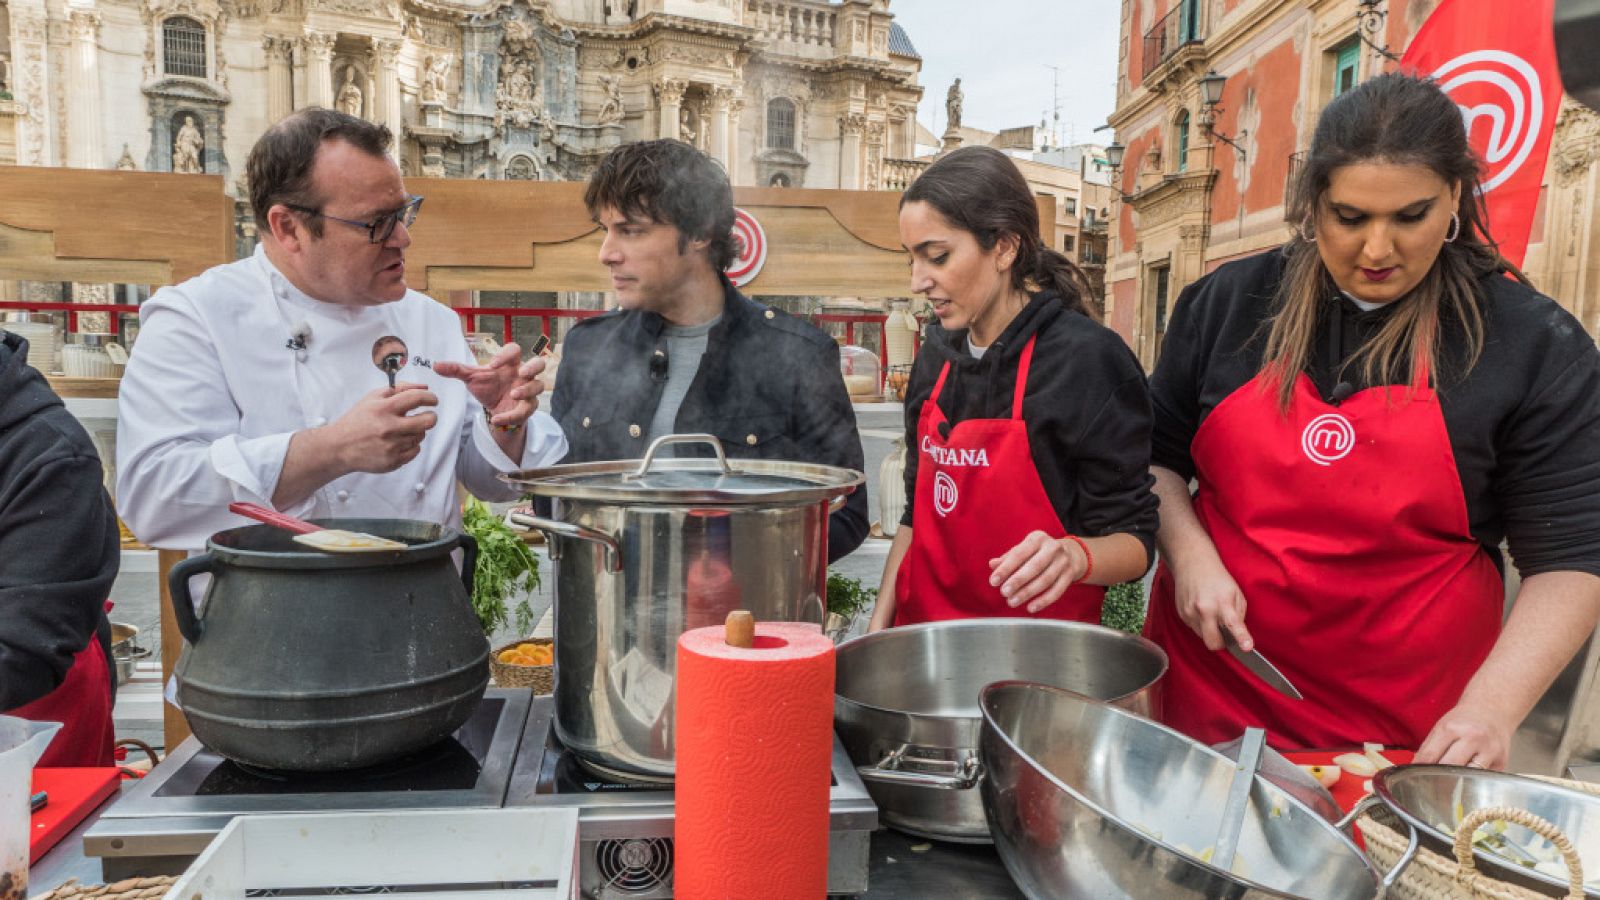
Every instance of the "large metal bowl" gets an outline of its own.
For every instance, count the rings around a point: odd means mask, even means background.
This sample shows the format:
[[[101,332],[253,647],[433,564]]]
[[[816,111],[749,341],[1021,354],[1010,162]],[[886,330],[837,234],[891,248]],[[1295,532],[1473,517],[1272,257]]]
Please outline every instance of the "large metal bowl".
[[[1530,778],[1466,767],[1431,765],[1405,765],[1382,770],[1374,779],[1374,795],[1405,824],[1415,829],[1423,847],[1453,859],[1454,834],[1462,818],[1476,810],[1493,807],[1507,807],[1528,812],[1551,823],[1568,837],[1581,860],[1587,898],[1600,898],[1600,796]],[[1567,882],[1564,865],[1556,863],[1549,873],[1532,870],[1487,849],[1474,848],[1474,863],[1484,874],[1554,897],[1567,897]],[[1526,829],[1512,825],[1504,836],[1521,848],[1538,848],[1545,842]]]
[[[1158,682],[1168,667],[1165,652],[1148,640],[1092,624],[1042,619],[998,618],[933,622],[884,630],[842,644],[837,651],[836,728],[886,824],[915,835],[965,843],[989,843],[992,839],[977,787],[982,775],[977,749],[982,720],[978,705],[980,690],[991,682],[1021,678],[1069,688],[1151,716],[1156,712]]]
[[[1380,895],[1380,877],[1369,861],[1341,831],[1261,775],[1254,778],[1233,871],[1225,871],[1199,859],[1217,843],[1219,824],[1236,765],[1221,754],[1170,729],[1102,702],[1039,684],[1002,681],[983,690],[981,705],[984,721],[980,750],[987,776],[980,790],[999,854],[1016,883],[1031,898],[1159,897],[1164,899],[1309,897],[1321,900],[1369,900]]]

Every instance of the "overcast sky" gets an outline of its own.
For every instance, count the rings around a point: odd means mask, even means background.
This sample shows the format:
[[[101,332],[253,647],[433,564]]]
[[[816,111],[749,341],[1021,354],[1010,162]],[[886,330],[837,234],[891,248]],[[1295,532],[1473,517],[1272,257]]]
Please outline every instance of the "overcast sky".
[[[924,60],[919,81],[925,87],[918,118],[938,136],[945,129],[945,93],[955,77],[963,79],[963,125],[993,131],[1040,122],[1052,109],[1052,72],[1047,66],[1058,66],[1061,140],[1065,144],[1109,140],[1109,131],[1094,136],[1091,130],[1103,124],[1114,107],[1120,4],[1114,0],[892,0],[890,9]]]

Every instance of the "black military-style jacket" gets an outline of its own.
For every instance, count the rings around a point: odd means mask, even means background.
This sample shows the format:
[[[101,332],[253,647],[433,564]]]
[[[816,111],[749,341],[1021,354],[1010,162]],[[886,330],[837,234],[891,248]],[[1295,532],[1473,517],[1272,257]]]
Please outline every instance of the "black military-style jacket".
[[[716,434],[729,457],[787,460],[863,469],[864,457],[851,404],[840,371],[839,348],[833,339],[812,325],[746,298],[726,282],[724,316],[710,331],[704,356],[677,414],[674,432]],[[567,335],[550,408],[570,443],[565,462],[642,458],[652,417],[664,390],[666,371],[665,320],[653,312],[618,310],[577,323]],[[868,528],[867,499],[864,485],[829,519],[829,562],[848,554],[862,543]],[[680,456],[712,456],[709,445],[682,444],[675,449]]]

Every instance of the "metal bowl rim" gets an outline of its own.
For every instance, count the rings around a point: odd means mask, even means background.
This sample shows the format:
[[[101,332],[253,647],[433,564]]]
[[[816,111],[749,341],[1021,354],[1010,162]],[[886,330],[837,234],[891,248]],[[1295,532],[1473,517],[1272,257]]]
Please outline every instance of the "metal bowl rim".
[[[614,460],[563,464],[499,474],[499,480],[536,496],[603,503],[620,506],[675,504],[746,506],[781,505],[804,505],[850,494],[865,483],[866,477],[862,471],[828,465],[777,460],[736,458],[728,461],[736,473],[781,476],[812,482],[811,486],[765,490],[701,488],[665,489],[643,489],[572,482],[571,478],[607,474],[626,475],[636,471],[643,460]],[[651,471],[687,471],[713,474],[719,471],[715,458],[676,457],[654,460]]]
[[[1393,779],[1406,777],[1407,773],[1446,773],[1478,780],[1508,782],[1530,786],[1542,792],[1570,796],[1583,802],[1600,806],[1600,797],[1580,790],[1511,773],[1453,765],[1408,763],[1380,770],[1373,778],[1373,792],[1392,813],[1423,836],[1431,838],[1441,847],[1453,847],[1455,835],[1447,835],[1404,808],[1391,790],[1389,783]],[[1474,846],[1473,855],[1476,860],[1496,870],[1502,870],[1556,889],[1566,889],[1567,881],[1518,865],[1505,858]],[[1585,882],[1585,896],[1596,896],[1596,889]]]
[[[1300,896],[1271,887],[1220,868],[1180,850],[1140,829],[1133,827],[1068,785],[1021,748],[994,720],[989,710],[989,696],[1004,691],[1029,690],[1060,694],[1107,710],[1121,717],[1132,719],[1178,738],[1226,765],[1233,766],[1235,762],[1210,747],[1160,723],[1126,711],[1103,701],[1046,684],[1017,680],[993,682],[981,691],[980,705],[985,727],[991,731],[1036,772],[1079,803],[1123,831],[1156,845],[1192,865],[1198,866],[1211,873],[1285,900],[1301,900]],[[1258,774],[1254,778],[1272,787],[1283,800],[1299,808],[1312,820],[1333,833],[1364,866],[1376,885],[1381,883],[1381,879],[1369,857],[1356,846],[1354,841],[1301,801]]]
[[[1003,624],[1014,627],[1018,623],[1061,631],[1077,631],[1088,629],[1106,634],[1152,651],[1161,664],[1155,677],[1141,687],[1102,702],[1116,703],[1150,690],[1164,678],[1170,668],[1170,658],[1160,646],[1147,638],[1092,623],[1063,620],[1016,617],[985,617],[936,621],[889,628],[855,637],[840,644],[836,649],[836,660],[846,652],[862,652],[851,648],[889,640],[896,636],[932,630],[984,630]],[[913,721],[944,721],[981,722],[984,717],[981,710],[981,695],[989,685],[980,687],[979,715],[961,716],[910,711],[868,703],[835,691],[836,700],[858,708],[891,715],[908,717]],[[1005,679],[990,684],[1011,683],[1034,683],[1016,679]]]

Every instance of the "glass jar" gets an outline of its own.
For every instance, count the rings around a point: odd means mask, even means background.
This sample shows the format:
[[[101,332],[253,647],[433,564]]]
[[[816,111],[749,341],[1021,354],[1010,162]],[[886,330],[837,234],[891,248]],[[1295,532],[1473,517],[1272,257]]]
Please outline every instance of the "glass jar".
[[[852,400],[858,402],[867,402],[879,399],[882,385],[882,368],[877,355],[862,347],[850,345],[841,347],[840,356],[841,370],[847,390]]]

